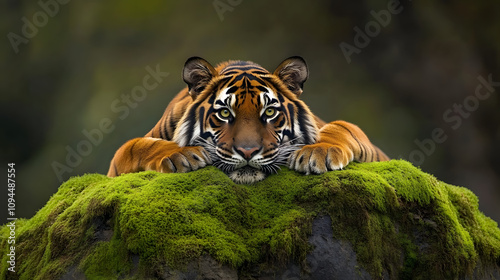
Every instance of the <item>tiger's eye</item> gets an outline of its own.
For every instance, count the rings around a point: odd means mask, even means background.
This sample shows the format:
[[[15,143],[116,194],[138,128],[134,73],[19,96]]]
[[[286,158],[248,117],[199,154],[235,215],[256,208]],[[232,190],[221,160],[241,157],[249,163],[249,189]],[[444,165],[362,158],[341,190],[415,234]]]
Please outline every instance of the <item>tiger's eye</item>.
[[[222,109],[219,113],[222,118],[229,118],[231,115],[230,111],[227,109]]]
[[[275,115],[274,114],[276,113],[276,110],[273,108],[268,108],[265,110],[265,114],[267,117],[271,117]]]

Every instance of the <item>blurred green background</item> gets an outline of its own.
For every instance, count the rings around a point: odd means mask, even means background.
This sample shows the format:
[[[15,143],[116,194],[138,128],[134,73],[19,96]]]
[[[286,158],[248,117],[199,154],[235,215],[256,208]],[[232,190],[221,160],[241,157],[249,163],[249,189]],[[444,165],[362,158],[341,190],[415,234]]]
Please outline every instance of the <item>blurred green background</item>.
[[[500,222],[500,86],[492,87],[493,91],[485,100],[473,99],[480,76],[500,82],[500,26],[498,1],[393,1],[378,0],[304,1],[252,1],[244,0],[186,1],[113,1],[50,0],[34,1],[5,0],[0,5],[2,43],[0,53],[2,64],[0,79],[2,132],[0,150],[5,175],[8,162],[16,162],[16,216],[29,218],[44,205],[63,180],[86,173],[106,173],[115,150],[128,139],[144,135],[155,125],[172,97],[185,86],[180,75],[185,60],[191,56],[200,56],[215,64],[230,59],[251,60],[272,71],[284,59],[293,55],[303,56],[308,62],[310,74],[302,97],[315,113],[327,121],[342,119],[358,124],[391,158],[407,158],[441,180],[469,188],[479,196],[481,211]],[[155,87],[136,99],[126,99],[148,74],[147,67],[169,73]],[[440,144],[430,140],[435,129],[442,129],[447,139]],[[341,42],[355,47],[359,46],[347,59],[340,47]],[[79,160],[70,156],[71,167],[66,160],[70,150],[83,153]],[[103,120],[108,123],[110,132],[96,132]],[[415,142],[427,144],[428,156]],[[5,221],[7,209],[1,209],[1,223]],[[372,35],[363,39],[357,28]],[[92,144],[83,131],[95,136]],[[3,202],[7,194],[4,187],[0,194]]]

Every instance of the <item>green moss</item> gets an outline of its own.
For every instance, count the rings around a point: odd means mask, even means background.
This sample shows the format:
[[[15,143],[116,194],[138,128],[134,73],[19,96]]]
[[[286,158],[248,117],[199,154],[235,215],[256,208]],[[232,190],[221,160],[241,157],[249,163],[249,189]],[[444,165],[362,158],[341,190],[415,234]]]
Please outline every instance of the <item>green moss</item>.
[[[498,266],[500,262],[500,232],[496,223],[478,211],[478,198],[467,189],[446,184],[423,172],[404,161],[394,161],[379,163],[352,163],[345,170],[307,176],[285,169],[254,185],[237,185],[215,167],[209,167],[186,174],[163,174],[150,171],[125,175],[111,179],[103,175],[93,174],[73,178],[63,184],[42,209],[31,220],[17,220],[16,265],[20,279],[54,279],[75,267],[92,279],[110,279],[118,277],[151,278],[165,267],[184,269],[189,262],[207,253],[220,262],[244,271],[250,265],[280,266],[292,261],[299,263],[306,269],[306,255],[311,249],[307,241],[310,233],[312,220],[318,215],[328,214],[332,220],[334,239],[349,240],[356,252],[358,261],[376,280],[387,274],[393,279],[417,278],[424,279],[454,278],[472,273],[478,263],[484,266]],[[0,229],[1,239],[2,268],[6,263],[8,228],[4,225]],[[1,269],[2,277],[6,277],[7,269]]]

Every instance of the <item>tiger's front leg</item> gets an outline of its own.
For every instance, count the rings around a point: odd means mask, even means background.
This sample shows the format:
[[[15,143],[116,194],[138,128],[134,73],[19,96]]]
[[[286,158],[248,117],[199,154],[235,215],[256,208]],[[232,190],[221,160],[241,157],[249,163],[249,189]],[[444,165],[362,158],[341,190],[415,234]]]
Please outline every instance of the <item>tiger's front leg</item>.
[[[181,173],[193,171],[212,163],[209,155],[204,148],[197,146],[190,146],[180,147],[177,143],[157,138],[145,137],[132,139],[119,148],[111,162],[107,176],[114,177],[124,173],[128,173],[149,170],[153,170],[166,173],[170,173],[177,172]]]
[[[289,168],[308,174],[321,174],[331,170],[336,170],[341,169],[348,165],[351,161],[366,162],[390,160],[380,149],[372,144],[362,130],[356,125],[343,121],[336,121],[327,124],[322,127],[319,132],[319,139],[316,144],[307,145],[296,151],[292,154],[289,160]]]

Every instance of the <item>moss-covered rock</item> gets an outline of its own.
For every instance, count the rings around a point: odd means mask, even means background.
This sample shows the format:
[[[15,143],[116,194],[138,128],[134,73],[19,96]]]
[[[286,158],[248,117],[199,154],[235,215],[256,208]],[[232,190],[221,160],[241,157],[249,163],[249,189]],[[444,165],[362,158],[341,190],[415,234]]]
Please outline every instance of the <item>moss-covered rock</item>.
[[[500,230],[495,222],[478,211],[478,198],[467,189],[446,184],[419,170],[407,162],[394,160],[380,163],[353,163],[343,170],[307,176],[285,169],[254,185],[237,185],[215,167],[209,167],[186,174],[163,174],[150,171],[109,178],[103,175],[93,174],[72,178],[61,186],[44,207],[30,220],[16,220],[16,273],[7,272],[9,228],[5,225],[0,228],[1,272],[2,279],[66,279],[77,278],[100,279],[246,279],[265,277],[284,279],[333,279],[347,275],[375,279],[429,279],[492,278],[500,275]]]

